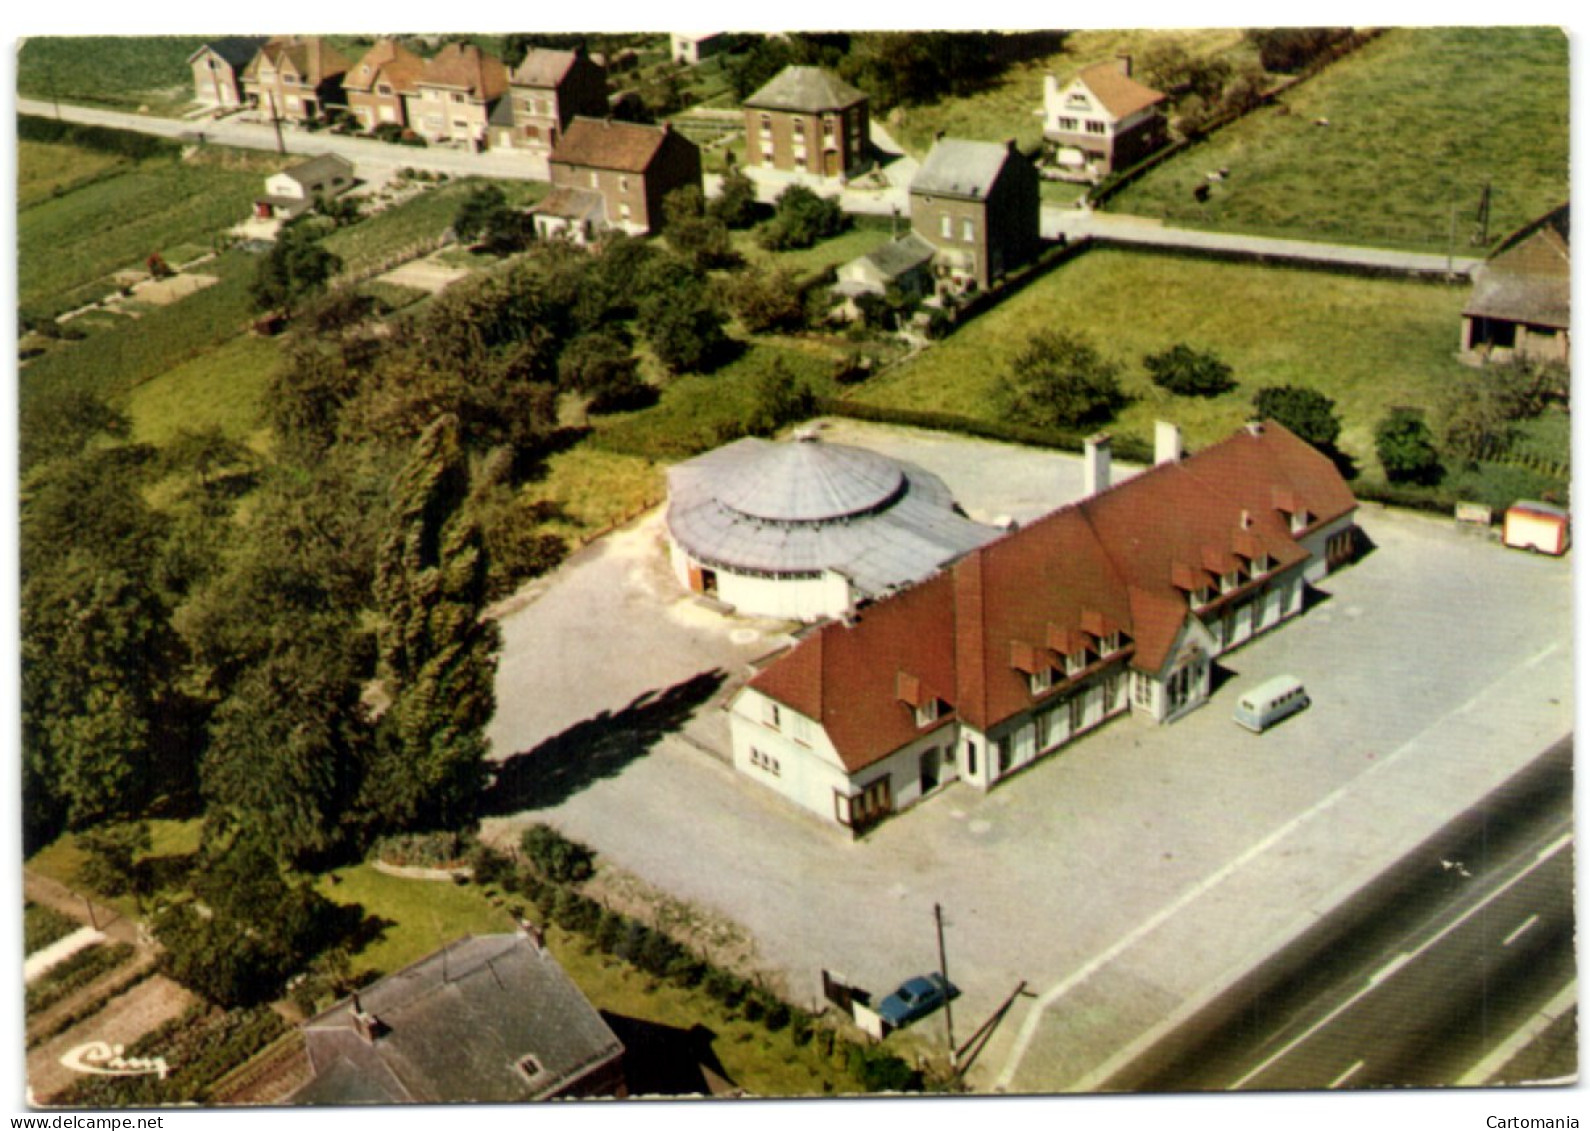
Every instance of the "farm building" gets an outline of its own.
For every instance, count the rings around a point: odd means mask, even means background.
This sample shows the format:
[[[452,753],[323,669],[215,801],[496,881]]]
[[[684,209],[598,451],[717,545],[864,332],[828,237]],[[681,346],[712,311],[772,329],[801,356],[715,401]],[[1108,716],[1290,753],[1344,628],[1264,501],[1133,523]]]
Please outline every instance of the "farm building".
[[[516,933],[466,937],[368,986],[304,1023],[302,1032],[314,1077],[291,1097],[292,1103],[322,1105],[422,1103],[512,1103],[561,1098],[627,1095],[621,1042],[547,949],[525,930]]]
[[[969,552],[920,584],[817,629],[757,672],[730,703],[735,768],[826,820],[856,831],[958,779],[984,790],[1115,716],[1131,712],[1152,723],[1171,722],[1206,701],[1214,658],[1302,611],[1305,588],[1353,553],[1355,500],[1332,462],[1278,424],[1254,424],[1219,444],[1184,459],[1177,429],[1160,427],[1154,467],[1111,488],[1106,437],[1089,442],[1089,496]]]
[[[354,165],[338,154],[323,154],[266,178],[265,194],[255,200],[256,215],[262,219],[276,218],[290,219],[308,210],[319,201],[332,199],[347,191],[354,183]]]
[[[1513,234],[1476,272],[1473,291],[1464,309],[1461,348],[1464,359],[1474,363],[1520,359],[1568,363],[1570,338],[1570,292],[1569,205],[1564,205]]]
[[[1001,533],[962,517],[942,480],[919,467],[855,447],[823,443],[807,434],[787,444],[746,438],[670,469],[667,523],[672,564],[682,586],[716,598],[744,613],[810,621],[843,615],[857,603],[910,585]]]

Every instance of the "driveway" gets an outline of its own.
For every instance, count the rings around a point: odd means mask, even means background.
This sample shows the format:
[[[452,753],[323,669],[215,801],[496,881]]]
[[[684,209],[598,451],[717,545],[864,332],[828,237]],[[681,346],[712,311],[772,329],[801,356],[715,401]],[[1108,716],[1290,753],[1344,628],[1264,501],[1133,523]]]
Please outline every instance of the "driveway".
[[[975,1087],[1044,1090],[1073,1086],[1233,967],[1257,957],[1292,925],[1363,883],[1572,727],[1569,563],[1510,553],[1439,520],[1366,506],[1361,523],[1379,549],[1325,582],[1321,601],[1305,615],[1226,658],[1231,674],[1206,708],[1168,728],[1121,719],[985,795],[959,783],[855,843],[685,742],[662,734],[645,757],[633,757],[505,822],[551,821],[658,888],[739,922],[758,940],[761,958],[796,1000],[815,1001],[820,968],[834,969],[878,990],[936,963],[932,904],[946,908],[950,974],[965,993],[956,1010],[963,1038],[1025,979],[1040,998],[1018,1003],[968,1077]],[[1283,670],[1304,679],[1315,706],[1260,738],[1229,722],[1238,692]],[[976,487],[923,445],[912,458],[944,476],[953,491],[992,508],[1001,477],[1018,493],[1052,474],[1043,452],[1025,477],[1004,473]],[[565,618],[571,667],[653,600],[631,588],[605,634],[584,617]],[[637,663],[670,665],[655,681],[681,675],[692,662],[647,639]],[[579,711],[545,706],[536,714],[552,724]],[[666,641],[691,636],[676,623]]]

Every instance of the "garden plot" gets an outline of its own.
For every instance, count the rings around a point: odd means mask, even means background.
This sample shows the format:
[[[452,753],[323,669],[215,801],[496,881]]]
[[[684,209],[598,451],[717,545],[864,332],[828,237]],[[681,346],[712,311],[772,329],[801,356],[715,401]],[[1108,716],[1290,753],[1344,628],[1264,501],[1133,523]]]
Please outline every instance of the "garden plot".
[[[458,280],[468,276],[471,272],[467,269],[447,265],[432,255],[406,263],[378,277],[376,281],[398,285],[436,294]]]

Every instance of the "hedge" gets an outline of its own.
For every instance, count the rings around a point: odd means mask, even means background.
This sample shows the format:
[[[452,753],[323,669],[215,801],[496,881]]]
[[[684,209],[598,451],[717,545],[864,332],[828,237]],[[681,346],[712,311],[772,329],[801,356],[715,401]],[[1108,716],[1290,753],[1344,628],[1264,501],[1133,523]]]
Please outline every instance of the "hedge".
[[[985,439],[1081,453],[1086,438],[1093,432],[1041,428],[997,421],[990,421],[948,413],[897,408],[829,397],[816,397],[814,405],[816,413],[864,421],[891,424],[957,433]],[[1128,462],[1153,463],[1152,445],[1131,437],[1112,437],[1112,457]]]
[[[69,144],[96,151],[140,160],[164,155],[173,156],[181,153],[181,144],[170,140],[140,133],[23,114],[17,116],[17,140]]]
[[[50,969],[41,979],[26,987],[25,1012],[30,1016],[43,1011],[122,964],[132,956],[133,947],[125,942],[108,945],[92,945],[77,952]]]

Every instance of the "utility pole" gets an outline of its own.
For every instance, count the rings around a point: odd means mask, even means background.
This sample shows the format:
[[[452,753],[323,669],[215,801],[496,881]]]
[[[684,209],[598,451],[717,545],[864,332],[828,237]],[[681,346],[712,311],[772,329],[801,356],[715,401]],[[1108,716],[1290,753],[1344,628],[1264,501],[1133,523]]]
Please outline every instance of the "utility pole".
[[[274,128],[278,153],[285,156],[286,152],[283,136],[280,117],[277,111],[275,93],[267,91],[271,112],[271,120]]]
[[[939,971],[944,983],[945,991],[945,1001],[944,1005],[948,1046],[951,1069],[956,1070],[958,1057],[954,1036],[950,984],[947,971],[947,964],[944,940],[944,929],[942,912],[939,904],[935,903],[934,909],[939,955]]]

